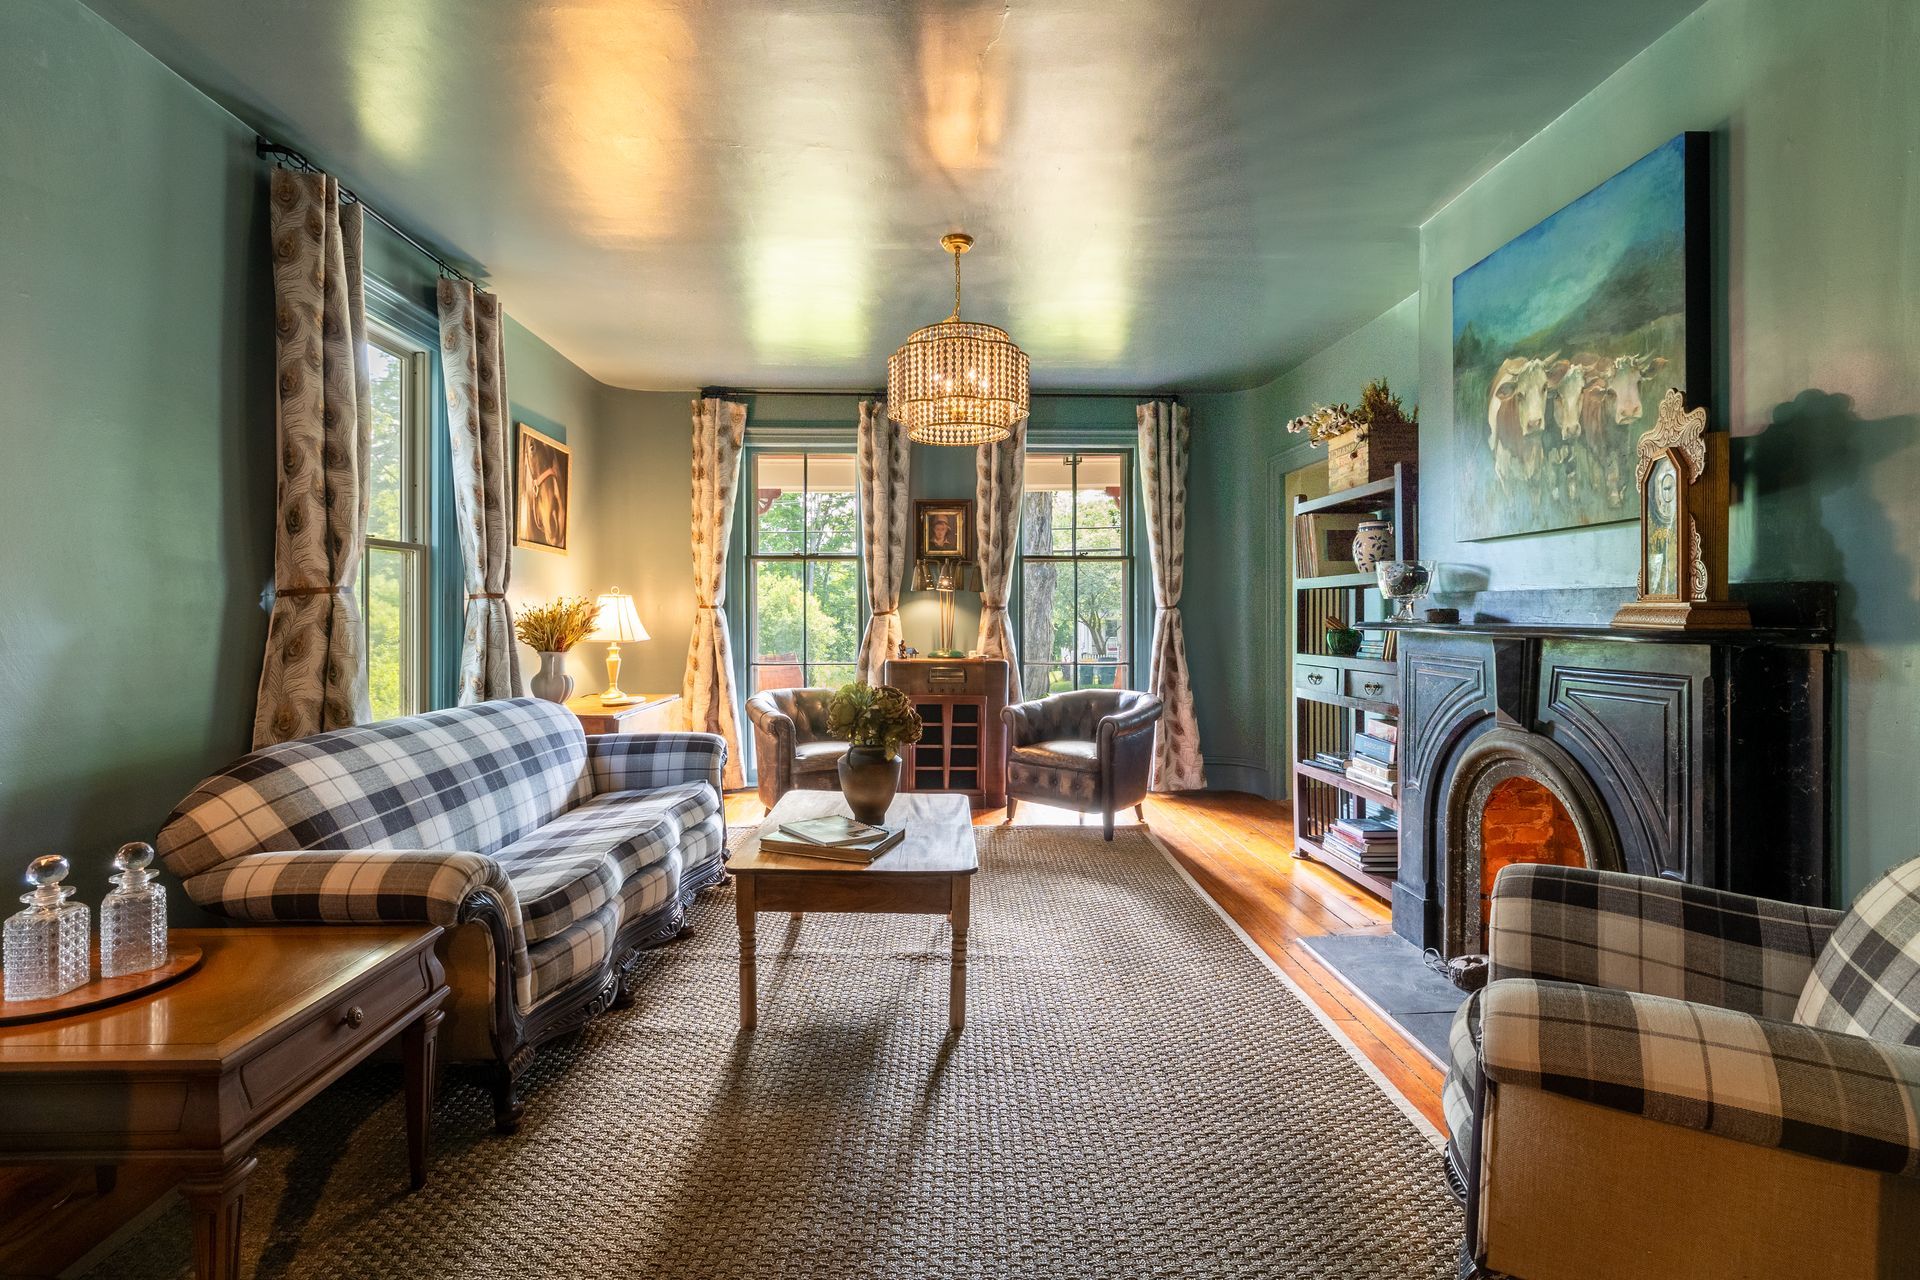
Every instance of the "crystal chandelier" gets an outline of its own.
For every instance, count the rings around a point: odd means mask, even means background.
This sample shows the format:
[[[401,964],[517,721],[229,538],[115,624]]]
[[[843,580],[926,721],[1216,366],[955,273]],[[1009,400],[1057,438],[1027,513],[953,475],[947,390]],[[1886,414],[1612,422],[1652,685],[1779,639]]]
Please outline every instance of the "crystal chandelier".
[[[949,318],[915,331],[888,360],[888,414],[895,421],[905,424],[912,442],[937,445],[970,446],[1004,441],[1029,411],[1029,359],[1004,330],[991,325],[960,320],[960,256],[972,248],[972,236],[956,233],[943,236],[940,244],[954,257],[955,305]]]

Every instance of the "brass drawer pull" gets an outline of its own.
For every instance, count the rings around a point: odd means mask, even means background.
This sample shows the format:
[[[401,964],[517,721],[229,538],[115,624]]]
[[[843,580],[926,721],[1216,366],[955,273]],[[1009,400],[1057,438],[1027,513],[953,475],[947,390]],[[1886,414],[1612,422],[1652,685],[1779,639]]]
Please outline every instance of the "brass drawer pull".
[[[1324,682],[1324,675],[1319,672],[1312,672],[1307,677],[1307,682],[1312,685],[1318,686]]]
[[[1367,695],[1376,696],[1384,692],[1385,688],[1384,684],[1376,681],[1363,684],[1363,690]]]
[[[349,1008],[342,1017],[341,1024],[351,1029],[356,1029],[363,1025],[365,1018],[364,1010],[358,1005]]]

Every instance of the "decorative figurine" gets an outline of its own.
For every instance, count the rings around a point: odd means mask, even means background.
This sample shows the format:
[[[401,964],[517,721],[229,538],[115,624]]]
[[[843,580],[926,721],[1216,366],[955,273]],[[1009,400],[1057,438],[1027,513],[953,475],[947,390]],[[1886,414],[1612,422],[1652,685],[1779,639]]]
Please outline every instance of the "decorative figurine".
[[[147,869],[155,855],[152,846],[142,842],[123,843],[113,858],[119,874],[110,878],[116,886],[102,901],[100,916],[100,964],[102,977],[111,978],[148,971],[166,963],[169,954],[164,886]]]
[[[7,919],[4,928],[4,994],[6,1000],[35,1000],[51,998],[85,984],[89,979],[89,914],[86,905],[69,901],[75,890],[61,884],[71,869],[67,860],[55,854],[34,859],[26,875],[34,890],[20,899],[28,908]]]
[[[1613,618],[1614,625],[1682,629],[1744,629],[1752,625],[1746,604],[1728,599],[1726,578],[1729,492],[1727,434],[1707,431],[1705,409],[1686,410],[1680,391],[1671,388],[1662,399],[1655,427],[1641,436],[1637,446],[1636,482],[1641,531],[1637,599],[1620,607]]]

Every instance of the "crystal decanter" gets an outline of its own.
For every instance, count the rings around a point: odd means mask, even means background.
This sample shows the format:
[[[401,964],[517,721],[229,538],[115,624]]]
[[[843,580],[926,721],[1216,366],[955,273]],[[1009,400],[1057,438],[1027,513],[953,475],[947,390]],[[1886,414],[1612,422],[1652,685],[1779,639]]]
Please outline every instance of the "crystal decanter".
[[[4,993],[7,1000],[37,1000],[57,996],[85,984],[89,978],[89,913],[85,905],[68,901],[75,890],[62,884],[70,869],[67,859],[51,854],[33,860],[26,876],[35,889],[21,898],[28,908],[7,919],[4,928]]]
[[[167,923],[164,886],[147,870],[154,857],[153,847],[141,841],[121,845],[113,860],[119,874],[109,878],[117,886],[103,899],[100,910],[100,960],[102,977],[110,978],[143,972],[162,966],[168,959]]]

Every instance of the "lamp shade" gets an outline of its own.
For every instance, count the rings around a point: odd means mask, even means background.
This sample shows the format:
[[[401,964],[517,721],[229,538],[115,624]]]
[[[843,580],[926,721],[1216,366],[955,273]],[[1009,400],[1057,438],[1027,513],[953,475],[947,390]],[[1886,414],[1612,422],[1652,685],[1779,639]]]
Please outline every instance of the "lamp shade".
[[[616,588],[598,597],[599,611],[595,629],[589,638],[597,641],[618,643],[649,640],[649,635],[639,619],[631,597]]]
[[[981,576],[976,562],[942,558],[917,559],[911,589],[918,591],[981,591]]]

